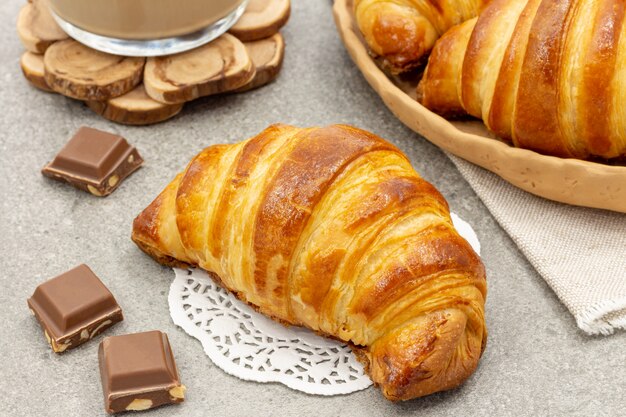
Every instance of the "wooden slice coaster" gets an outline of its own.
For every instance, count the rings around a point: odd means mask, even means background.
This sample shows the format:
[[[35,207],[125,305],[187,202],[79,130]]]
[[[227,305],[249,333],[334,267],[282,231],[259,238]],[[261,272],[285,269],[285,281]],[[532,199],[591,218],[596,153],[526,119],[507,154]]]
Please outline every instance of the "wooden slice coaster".
[[[87,101],[86,103],[90,109],[109,120],[123,124],[136,125],[146,125],[164,121],[178,114],[183,108],[184,103],[174,104],[166,104],[154,100],[147,95],[142,83],[133,90],[121,96],[104,101]]]
[[[25,77],[35,87],[84,101],[91,109],[109,120],[124,124],[143,125],[167,120],[180,112],[184,102],[213,94],[248,91],[271,82],[281,69],[285,45],[278,31],[288,20],[290,12],[290,0],[251,0],[239,22],[227,33],[210,43],[190,51],[165,57],[143,58],[117,56],[97,51],[81,44],[68,37],[56,23],[49,9],[48,0],[30,0],[19,13],[17,28],[21,40],[28,51],[21,56],[20,64]]]
[[[271,36],[279,31],[289,18],[290,12],[290,0],[250,0],[246,9],[241,17],[229,31],[231,33],[244,42],[257,40]]]
[[[53,43],[47,50],[44,56],[45,79],[49,87],[53,90],[64,95],[81,100],[95,100],[102,101],[125,94],[141,83],[145,58],[129,57],[123,57],[100,52],[85,46],[74,40],[69,39]]]
[[[161,102],[173,104],[192,100],[199,97],[230,91],[245,85],[254,77],[255,69],[251,59],[243,43],[230,34],[225,34],[215,40],[193,50],[170,56],[148,58],[144,73],[144,83],[147,94],[154,99]]]
[[[279,32],[270,37],[256,41],[244,43],[255,67],[256,71],[254,78],[247,84],[234,91],[239,92],[244,92],[264,85],[275,79],[281,69],[284,56],[285,46],[284,39]]]
[[[43,54],[50,45],[56,41],[68,38],[67,34],[59,27],[50,13],[46,0],[32,0],[23,6],[19,13],[17,23],[17,30],[21,41],[26,49],[31,52]]]
[[[286,23],[289,18],[290,12],[290,0],[250,0],[246,9],[241,17],[229,31],[231,33],[244,42],[253,41],[268,37],[278,32],[281,27]]]
[[[27,51],[22,56],[20,60],[20,65],[25,78],[35,87],[44,91],[52,92],[45,80],[44,73],[43,55],[37,54]]]

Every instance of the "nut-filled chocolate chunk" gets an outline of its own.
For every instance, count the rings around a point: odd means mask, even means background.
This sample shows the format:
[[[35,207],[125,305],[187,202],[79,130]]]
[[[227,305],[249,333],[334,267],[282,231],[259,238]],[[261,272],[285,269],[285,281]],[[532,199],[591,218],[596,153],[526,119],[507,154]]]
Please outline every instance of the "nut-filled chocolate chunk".
[[[96,196],[106,196],[115,190],[123,180],[142,165],[143,160],[136,149],[120,136],[88,127],[81,127],[78,131],[62,149],[50,164],[44,167],[42,171],[43,175],[57,180],[64,181],[80,189],[87,191]]]
[[[116,323],[123,320],[122,310],[109,290],[91,270],[88,266],[82,264],[67,272],[49,280],[39,285],[32,296],[27,302],[30,309],[41,325],[47,340],[54,352],[61,353],[68,349],[74,348],[88,341]]]
[[[181,384],[171,348],[166,334],[158,331],[147,332],[108,337],[101,342],[99,349],[99,363],[106,411],[110,413],[145,410],[167,404],[179,403],[184,401],[185,386]]]

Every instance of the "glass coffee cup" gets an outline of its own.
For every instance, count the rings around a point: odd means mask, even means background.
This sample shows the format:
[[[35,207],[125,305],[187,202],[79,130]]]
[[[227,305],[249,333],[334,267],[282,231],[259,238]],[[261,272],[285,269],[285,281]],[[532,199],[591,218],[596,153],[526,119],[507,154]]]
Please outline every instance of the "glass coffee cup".
[[[98,50],[124,56],[154,56],[167,55],[191,49],[211,41],[226,32],[239,18],[245,9],[248,0],[48,0],[53,15],[64,31],[73,38],[86,45]]]

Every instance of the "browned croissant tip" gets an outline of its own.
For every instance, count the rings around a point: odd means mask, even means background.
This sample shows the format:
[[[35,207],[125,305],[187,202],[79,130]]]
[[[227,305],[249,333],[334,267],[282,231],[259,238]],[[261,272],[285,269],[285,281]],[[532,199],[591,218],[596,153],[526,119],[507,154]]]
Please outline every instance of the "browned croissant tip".
[[[467,330],[467,316],[459,310],[453,310],[437,311],[415,319],[416,325],[402,327],[388,334],[381,342],[377,341],[371,348],[372,378],[380,384],[386,398],[395,401],[404,401],[457,387],[471,375],[477,366],[481,355],[483,340],[470,339],[470,345],[462,352],[463,366],[450,366],[450,360],[463,344],[462,338]]]
[[[354,11],[356,22],[373,55],[381,57],[384,67],[393,74],[399,74],[409,71],[424,64],[424,58],[430,53],[436,40],[451,27],[477,15],[488,0],[461,1],[463,7],[458,6],[459,0],[434,0],[399,2],[384,0],[354,0]]]
[[[158,225],[158,211],[161,205],[162,197],[160,194],[134,219],[133,224],[132,236],[134,242],[148,240],[156,242],[158,241],[158,233],[157,229]]]

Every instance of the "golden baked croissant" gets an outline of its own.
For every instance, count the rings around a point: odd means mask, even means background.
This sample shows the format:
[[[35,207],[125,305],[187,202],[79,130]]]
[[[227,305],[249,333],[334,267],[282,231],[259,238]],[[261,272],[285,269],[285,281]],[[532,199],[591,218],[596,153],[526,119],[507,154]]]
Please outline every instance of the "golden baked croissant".
[[[477,16],[480,10],[489,0],[355,0],[354,7],[356,22],[368,45],[373,53],[384,58],[385,63],[393,73],[400,73],[411,69],[420,64],[422,57],[429,53],[438,38],[451,27]]]
[[[486,294],[485,270],[478,256],[453,227],[446,202],[439,192],[413,170],[407,158],[394,146],[373,134],[345,125],[305,129],[275,124],[253,138],[237,144],[212,146],[201,152],[134,221],[132,238],[140,248],[163,264],[198,266],[210,272],[221,284],[263,313],[286,324],[305,326],[315,331],[350,343],[368,367],[368,372],[390,400],[404,400],[455,387],[473,373],[486,343],[484,305]]]
[[[453,28],[440,39],[434,49],[419,89],[422,104],[440,114],[465,113],[483,119],[489,129],[502,138],[509,140],[516,146],[555,156],[582,158],[596,157],[611,158],[626,155],[626,108],[622,102],[626,94],[626,39],[625,2],[621,0],[493,0],[478,18]]]

